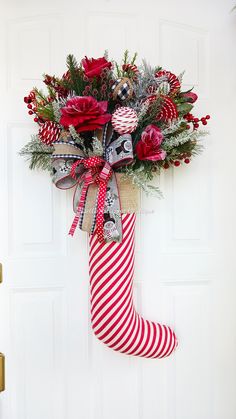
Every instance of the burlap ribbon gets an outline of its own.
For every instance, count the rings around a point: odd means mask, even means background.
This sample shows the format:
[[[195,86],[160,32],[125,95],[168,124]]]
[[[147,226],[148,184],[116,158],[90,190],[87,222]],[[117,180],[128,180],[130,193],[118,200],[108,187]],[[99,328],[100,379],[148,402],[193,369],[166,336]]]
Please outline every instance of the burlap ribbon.
[[[73,207],[76,214],[70,230],[69,234],[73,235],[78,224],[80,229],[93,233],[96,225],[99,239],[101,241],[113,241],[122,242],[122,232],[121,211],[126,212],[135,212],[138,198],[136,189],[131,182],[123,181],[121,173],[115,173],[114,170],[133,161],[133,153],[132,140],[130,134],[126,134],[117,138],[113,139],[113,131],[107,123],[102,131],[96,133],[103,146],[103,156],[86,156],[79,146],[75,143],[71,137],[61,140],[54,144],[53,163],[53,181],[58,188],[63,189],[75,188],[73,203]]]

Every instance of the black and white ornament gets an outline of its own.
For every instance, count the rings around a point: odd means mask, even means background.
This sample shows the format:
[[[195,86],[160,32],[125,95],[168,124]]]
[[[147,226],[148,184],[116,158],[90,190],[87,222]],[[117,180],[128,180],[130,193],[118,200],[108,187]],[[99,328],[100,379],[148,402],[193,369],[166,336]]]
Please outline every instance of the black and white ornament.
[[[114,100],[119,99],[122,101],[124,101],[130,99],[133,93],[133,87],[131,82],[129,78],[128,77],[124,77],[122,78],[118,78],[115,82],[112,87],[113,97]]]

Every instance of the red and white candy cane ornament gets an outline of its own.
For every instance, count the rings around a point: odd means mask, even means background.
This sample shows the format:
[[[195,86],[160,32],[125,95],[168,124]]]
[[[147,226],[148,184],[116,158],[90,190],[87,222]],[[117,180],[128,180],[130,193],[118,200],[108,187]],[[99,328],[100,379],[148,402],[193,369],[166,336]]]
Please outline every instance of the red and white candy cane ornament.
[[[135,310],[133,299],[134,250],[135,214],[122,214],[123,234],[123,238],[122,243],[111,242],[107,243],[101,243],[96,233],[90,236],[90,258],[89,262],[90,268],[91,310],[91,315],[92,327],[97,338],[114,350],[125,354],[149,358],[161,358],[169,356],[177,346],[177,339],[171,327],[143,319]]]
[[[139,72],[138,67],[135,65],[131,64],[127,63],[129,64],[123,64],[122,67],[123,71],[127,71],[128,72],[130,71],[136,74],[140,73]]]

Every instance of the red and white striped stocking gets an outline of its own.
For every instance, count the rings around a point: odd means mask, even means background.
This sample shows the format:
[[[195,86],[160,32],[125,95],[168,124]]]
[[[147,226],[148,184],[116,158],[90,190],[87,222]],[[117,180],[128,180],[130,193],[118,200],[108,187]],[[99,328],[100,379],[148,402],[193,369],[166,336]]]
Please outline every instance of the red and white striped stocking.
[[[132,355],[150,358],[161,358],[169,356],[177,346],[177,340],[174,332],[168,326],[143,319],[135,310],[133,299],[134,248],[135,214],[122,214],[123,234],[123,239],[122,243],[111,242],[109,243],[100,243],[96,232],[90,236],[90,261],[91,311],[92,327],[97,338],[110,347],[115,350],[128,355]]]

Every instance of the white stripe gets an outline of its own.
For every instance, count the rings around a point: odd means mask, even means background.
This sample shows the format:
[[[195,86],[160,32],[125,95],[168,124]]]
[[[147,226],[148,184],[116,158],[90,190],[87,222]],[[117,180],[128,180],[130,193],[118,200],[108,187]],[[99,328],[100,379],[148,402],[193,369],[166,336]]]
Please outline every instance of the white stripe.
[[[117,289],[122,281],[123,281],[126,274],[129,269],[134,262],[134,255],[133,257],[134,249],[134,243],[131,242],[125,253],[123,255],[119,262],[119,266],[115,264],[114,269],[113,269],[106,274],[99,282],[97,286],[92,290],[92,302],[91,300],[92,309],[97,301],[101,296],[107,289],[109,287],[113,284],[112,288],[108,293],[106,296],[107,297]],[[93,299],[93,296],[95,293],[97,288],[101,286],[103,282],[107,281],[106,280],[110,275],[111,277],[108,281],[97,294]],[[123,272],[123,274],[121,278],[116,283],[116,279],[121,275],[121,273],[127,266],[126,272]],[[112,275],[112,272],[118,268],[119,268],[116,274]],[[96,309],[101,305],[100,301],[97,305]],[[124,259],[124,262],[121,266],[121,263]]]

